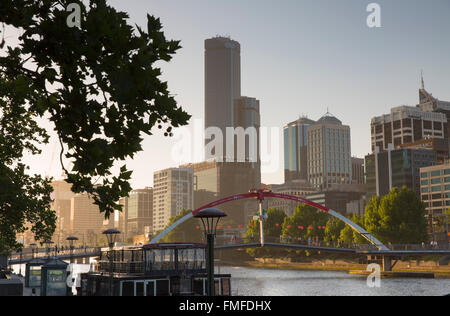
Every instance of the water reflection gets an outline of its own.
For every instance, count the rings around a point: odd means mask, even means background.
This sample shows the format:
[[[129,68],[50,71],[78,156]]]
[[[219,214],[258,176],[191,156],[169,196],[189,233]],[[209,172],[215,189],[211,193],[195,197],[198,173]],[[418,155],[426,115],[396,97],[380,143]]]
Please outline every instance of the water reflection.
[[[450,279],[381,279],[381,288],[371,288],[367,286],[366,278],[361,276],[351,275],[346,272],[322,271],[308,271],[280,270],[234,267],[221,267],[222,273],[232,273],[232,279],[233,295],[252,296],[371,296],[420,296],[424,295],[437,296],[446,295],[450,293]]]

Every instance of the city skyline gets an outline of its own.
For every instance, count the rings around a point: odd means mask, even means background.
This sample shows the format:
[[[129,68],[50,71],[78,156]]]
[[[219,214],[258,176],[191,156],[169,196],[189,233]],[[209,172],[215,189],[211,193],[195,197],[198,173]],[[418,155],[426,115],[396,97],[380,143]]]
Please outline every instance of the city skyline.
[[[169,38],[181,39],[183,47],[175,57],[172,63],[162,65],[164,76],[180,104],[196,119],[203,119],[204,90],[203,71],[203,41],[217,34],[228,34],[241,44],[242,64],[242,95],[256,96],[261,101],[261,125],[282,127],[304,114],[315,120],[321,117],[327,109],[352,129],[352,156],[362,157],[370,152],[370,118],[388,112],[393,106],[417,104],[417,90],[420,86],[420,69],[424,70],[426,89],[442,100],[450,100],[447,75],[450,69],[450,63],[445,57],[450,49],[449,44],[442,41],[436,31],[445,28],[449,22],[442,18],[449,4],[443,1],[437,1],[432,5],[420,3],[413,7],[409,2],[399,1],[394,4],[380,0],[383,25],[381,29],[370,29],[365,24],[367,3],[350,4],[344,8],[330,2],[327,9],[308,1],[297,3],[286,1],[273,16],[278,26],[271,30],[265,28],[262,21],[255,21],[249,10],[254,1],[245,1],[236,15],[243,17],[249,16],[252,27],[247,30],[236,28],[231,21],[218,20],[214,23],[215,12],[207,17],[194,9],[205,5],[205,1],[189,4],[177,3],[178,10],[173,10],[174,2],[149,1],[144,4],[134,1],[125,4],[112,0],[113,6],[130,14],[130,20],[140,25],[147,12],[160,17]],[[166,161],[175,140],[168,140],[160,134],[145,137],[143,152],[127,164],[133,171],[132,185],[134,189],[152,185],[153,171],[178,166],[175,162]],[[61,173],[58,160],[59,145],[52,140],[41,157],[27,158],[34,172],[53,176],[58,179]],[[284,166],[281,162],[277,173],[262,175],[262,183],[283,183]],[[286,42],[286,50],[277,49],[270,41],[287,23],[292,23],[281,35],[281,41]],[[220,7],[227,13],[238,7],[237,2],[223,3],[213,1],[207,4],[210,13],[212,8]],[[257,12],[263,17],[268,14],[268,2],[260,1]],[[411,21],[410,16],[419,17],[429,21],[424,24]],[[288,11],[292,11],[283,23],[281,16]],[[425,51],[425,46],[437,47],[435,51]],[[308,13],[314,12],[315,21],[307,17]],[[158,148],[159,155],[153,155],[152,148]],[[297,13],[302,19],[293,19]],[[353,69],[351,77],[347,70]],[[295,31],[296,25],[302,32]],[[181,19],[179,12],[185,12]],[[199,13],[205,19],[198,19]]]
[[[11,0],[0,5],[0,296],[63,296],[172,297],[167,310],[202,312],[278,311],[277,296],[395,296],[450,295],[450,44],[448,40],[450,0],[364,0],[344,1],[322,0],[146,0],[59,0],[29,1]]]

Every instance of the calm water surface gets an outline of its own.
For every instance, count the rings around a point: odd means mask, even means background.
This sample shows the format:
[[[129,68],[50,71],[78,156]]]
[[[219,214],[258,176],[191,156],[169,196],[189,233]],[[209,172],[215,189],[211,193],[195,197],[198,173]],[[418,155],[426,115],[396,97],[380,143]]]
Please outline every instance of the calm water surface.
[[[425,295],[438,296],[450,294],[450,279],[414,279],[410,278],[400,279],[381,279],[381,288],[371,288],[366,285],[366,277],[351,275],[346,272],[322,271],[305,271],[279,270],[236,267],[221,267],[219,272],[232,274],[232,287],[233,295],[252,296],[318,296],[322,295],[327,296],[377,296],[381,295],[394,296],[421,296]]]
[[[366,278],[362,276],[351,275],[346,272],[322,271],[281,270],[237,267],[227,267],[223,266],[219,268],[221,273],[230,273],[232,276],[232,289],[233,295],[246,296],[381,296],[421,296],[425,295],[436,296],[440,296],[450,294],[450,279],[414,279],[410,278],[400,279],[381,279],[381,288],[369,288],[366,284]],[[82,265],[76,264],[74,267],[74,275],[77,284],[79,281],[78,274],[89,271],[89,265]],[[13,266],[13,270],[17,273],[19,272],[19,266]],[[25,266],[22,264],[22,273],[25,273]]]

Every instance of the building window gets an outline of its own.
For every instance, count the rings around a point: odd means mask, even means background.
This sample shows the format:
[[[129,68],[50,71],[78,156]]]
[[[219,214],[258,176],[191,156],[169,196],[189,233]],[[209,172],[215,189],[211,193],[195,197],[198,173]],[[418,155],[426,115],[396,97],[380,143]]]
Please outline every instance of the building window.
[[[431,184],[437,184],[441,183],[441,178],[435,178],[431,180]]]
[[[431,177],[440,176],[440,170],[435,170],[437,171],[432,171],[431,173]]]
[[[441,191],[441,186],[433,186],[431,189],[432,192],[436,192]],[[449,187],[450,189],[450,186]]]

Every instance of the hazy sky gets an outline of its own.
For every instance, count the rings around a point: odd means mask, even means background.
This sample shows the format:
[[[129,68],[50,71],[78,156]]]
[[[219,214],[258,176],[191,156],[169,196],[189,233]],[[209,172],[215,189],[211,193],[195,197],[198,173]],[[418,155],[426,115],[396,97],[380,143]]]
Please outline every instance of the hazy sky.
[[[118,9],[129,13],[131,22],[145,27],[147,13],[161,17],[167,38],[182,40],[182,47],[170,64],[163,64],[164,78],[178,101],[195,119],[203,119],[204,103],[204,40],[218,34],[230,36],[241,43],[242,94],[260,99],[262,125],[280,127],[304,114],[313,119],[317,119],[328,110],[351,128],[352,155],[362,157],[370,151],[370,117],[388,113],[392,106],[417,104],[420,81],[420,69],[424,71],[426,89],[442,100],[450,100],[450,0],[417,1],[411,0],[376,1],[381,6],[381,28],[367,28],[367,4],[375,1],[351,0],[270,0],[115,0],[108,2]],[[127,165],[134,170],[132,182],[134,188],[153,185],[153,171],[177,165],[170,159],[173,142],[158,133],[145,139],[143,152]],[[57,152],[52,160],[52,152],[60,148],[52,142],[41,157],[29,159],[34,171],[59,177],[60,172]],[[277,172],[261,175],[264,183],[281,183],[283,179],[283,167],[281,163]]]

